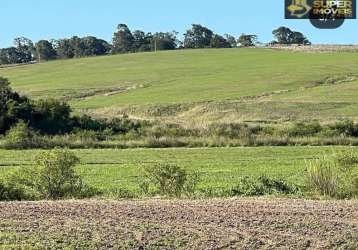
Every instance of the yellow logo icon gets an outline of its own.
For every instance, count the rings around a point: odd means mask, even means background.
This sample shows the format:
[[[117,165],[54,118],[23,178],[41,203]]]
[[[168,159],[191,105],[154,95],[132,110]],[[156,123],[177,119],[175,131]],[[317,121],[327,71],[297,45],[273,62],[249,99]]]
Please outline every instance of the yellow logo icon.
[[[294,16],[298,18],[301,18],[308,14],[311,9],[311,6],[308,5],[307,0],[292,0],[292,4],[289,6],[287,8],[291,15],[292,16]]]

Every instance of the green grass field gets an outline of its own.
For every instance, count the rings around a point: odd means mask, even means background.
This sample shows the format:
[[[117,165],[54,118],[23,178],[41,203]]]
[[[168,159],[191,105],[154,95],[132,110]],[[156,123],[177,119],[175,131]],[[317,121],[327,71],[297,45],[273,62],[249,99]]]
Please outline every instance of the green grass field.
[[[198,171],[200,175],[200,183],[198,188],[206,189],[229,188],[233,187],[238,181],[240,177],[248,175],[258,176],[263,175],[282,178],[297,184],[303,184],[305,180],[305,165],[307,160],[313,159],[322,154],[332,154],[336,151],[346,149],[346,147],[263,147],[259,148],[219,148],[197,149],[160,149],[110,150],[78,150],[74,152],[81,158],[81,164],[78,168],[78,170],[88,183],[102,190],[106,193],[116,189],[122,189],[137,192],[139,188],[138,184],[142,175],[141,167],[158,163],[171,163],[176,164],[190,170]],[[31,158],[39,151],[9,151],[1,150],[0,155],[0,173],[4,173],[18,166],[24,166],[31,165]]]
[[[355,94],[358,90],[358,56],[354,53],[297,53],[264,49],[212,49],[204,50],[169,51],[154,53],[143,53],[69,60],[62,60],[39,64],[0,69],[0,76],[9,77],[15,89],[34,97],[66,97],[75,109],[89,109],[100,115],[115,115],[124,108],[129,114],[133,110],[127,107],[137,106],[137,110],[132,115],[136,115],[141,108],[150,109],[154,105],[167,106],[171,104],[186,104],[186,108],[177,112],[176,117],[186,120],[201,117],[205,115],[205,119],[218,120],[224,115],[230,115],[232,120],[306,119],[313,116],[319,119],[328,120],[345,117],[354,118],[358,115],[358,101]],[[328,78],[334,79],[330,82],[324,82]]]

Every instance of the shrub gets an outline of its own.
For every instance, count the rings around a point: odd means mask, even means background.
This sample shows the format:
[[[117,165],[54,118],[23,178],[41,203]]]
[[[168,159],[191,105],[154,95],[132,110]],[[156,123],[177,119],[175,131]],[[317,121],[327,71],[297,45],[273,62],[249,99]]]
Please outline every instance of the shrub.
[[[12,194],[7,196],[9,200],[32,200],[47,199],[76,198],[81,198],[90,197],[98,194],[97,190],[86,185],[82,180],[80,176],[76,174],[74,167],[80,160],[71,151],[64,149],[56,149],[50,151],[39,153],[35,158],[34,167],[22,167],[7,176],[4,187],[6,187],[7,193]]]
[[[322,195],[338,198],[353,198],[358,196],[358,156],[353,150],[348,152],[342,152],[334,154],[332,157],[322,157],[316,160],[309,162],[308,167],[308,180],[311,187]]]
[[[298,137],[313,136],[317,134],[322,131],[322,129],[321,125],[317,122],[314,122],[310,123],[297,123],[292,126],[294,127],[289,128],[288,132],[289,136]]]
[[[294,194],[298,192],[299,190],[300,189],[296,186],[285,181],[286,180],[280,179],[270,178],[265,176],[261,176],[260,178],[259,176],[259,181],[262,183],[266,190],[269,190],[269,192],[274,193],[290,194]]]
[[[176,165],[166,164],[159,164],[157,165],[144,168],[144,180],[141,184],[140,187],[144,193],[148,194],[150,191],[150,186],[153,185],[159,193],[160,195],[172,197],[181,197],[184,193],[189,194],[194,192],[198,181],[198,175],[196,174],[189,175],[189,173],[184,169]]]
[[[329,158],[325,156],[313,161],[308,162],[307,175],[308,173],[308,180],[310,187],[317,191],[322,195],[329,196],[333,197],[338,195],[339,191],[338,192],[339,186],[339,179],[337,166],[333,160]]]
[[[76,197],[81,196],[86,187],[83,182],[80,176],[76,174],[74,166],[79,163],[79,158],[75,154],[68,150],[58,149],[47,151],[48,152],[43,152],[36,156],[35,162],[37,166],[37,176],[38,187],[45,196],[50,199],[56,199],[68,197]]]
[[[47,99],[45,100],[38,100],[35,104],[30,125],[34,128],[42,132],[43,133],[53,135],[58,134],[62,134],[70,132],[72,128],[72,120],[70,115],[72,110],[68,104],[54,99]]]
[[[143,127],[147,126],[147,122],[141,121],[143,122],[130,120],[127,116],[120,118],[115,118],[110,120],[104,119],[94,119],[88,115],[84,115],[80,117],[72,117],[73,123],[73,129],[82,130],[94,131],[98,132],[102,132],[106,131],[106,135],[121,134],[125,134],[131,131],[137,131]]]
[[[353,150],[342,152],[334,154],[334,159],[339,168],[340,186],[340,198],[347,198],[358,197],[358,153]]]
[[[227,124],[215,123],[216,124],[211,124],[208,129],[208,131],[209,135],[216,136],[221,136],[228,137],[232,139],[234,138],[238,138],[249,137],[260,132],[263,129],[260,127],[250,127],[246,124],[232,123]]]
[[[289,184],[285,181],[280,179],[270,178],[265,176],[261,176],[257,178],[247,176],[240,178],[238,185],[234,188],[232,190],[233,195],[240,196],[257,196],[277,194],[295,194],[299,192],[299,188],[294,185]]]
[[[343,151],[339,152],[334,155],[334,158],[336,162],[339,166],[344,168],[344,170],[351,170],[358,165],[358,154],[353,150],[349,150],[351,151]]]
[[[18,123],[8,131],[5,137],[5,141],[4,146],[9,149],[25,149],[30,148],[32,147],[34,143],[35,135],[33,131],[29,129],[27,124],[22,121]]]
[[[19,177],[18,172],[16,172],[16,178],[17,180],[15,182],[14,179],[15,175],[11,175],[11,177],[9,177],[1,181],[0,182],[0,201],[12,201],[17,200],[15,201],[32,200],[36,200],[40,199],[40,195],[36,190],[31,187],[22,184],[18,181]]]
[[[345,136],[350,137],[348,136],[354,137],[358,137],[358,124],[355,124],[353,121],[347,120],[339,122],[329,126],[329,128],[334,134],[342,136]]]
[[[265,194],[265,191],[263,186],[255,179],[251,177],[247,176],[240,178],[238,185],[234,188],[233,189],[233,195],[238,196],[260,196]]]
[[[139,197],[140,196],[136,194],[138,193],[133,192],[133,191],[121,188],[115,188],[117,189],[110,190],[109,194],[107,196],[112,199],[134,199]]]

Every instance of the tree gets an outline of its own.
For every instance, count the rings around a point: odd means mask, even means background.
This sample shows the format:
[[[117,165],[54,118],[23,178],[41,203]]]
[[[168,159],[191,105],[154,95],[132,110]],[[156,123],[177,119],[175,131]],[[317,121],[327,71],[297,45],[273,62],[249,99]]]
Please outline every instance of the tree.
[[[60,39],[55,42],[55,49],[57,54],[59,58],[63,59],[72,58],[75,56],[74,53],[74,49],[71,43],[71,40],[69,39]]]
[[[255,35],[249,35],[243,34],[239,37],[238,41],[239,45],[243,47],[250,47],[255,46],[255,45],[257,41],[257,36]]]
[[[5,78],[0,77],[0,134],[4,134],[6,131],[20,120],[27,122],[31,119],[32,108],[32,104],[31,104],[29,99],[25,97],[21,96],[15,92],[14,93],[10,87],[10,82]]]
[[[151,42],[153,38],[153,35],[150,33],[146,34],[146,33],[140,30],[137,30],[133,32],[133,49],[137,52],[151,51]]]
[[[105,41],[92,36],[88,36],[81,39],[83,44],[84,50],[81,54],[84,56],[89,56],[104,55],[108,53],[111,49],[111,46]]]
[[[53,47],[52,43],[46,40],[40,40],[40,41],[36,43],[36,51],[37,59],[39,62],[43,60],[48,61],[56,58],[56,52],[54,48]]]
[[[36,102],[33,108],[33,113],[30,125],[34,128],[46,134],[56,135],[57,134],[63,134],[71,131],[72,127],[71,125],[72,121],[70,115],[72,110],[68,104],[54,99],[48,99],[46,100],[40,100]]]
[[[177,33],[173,31],[174,32],[163,32],[155,33],[152,37],[151,45],[153,50],[157,49],[158,50],[174,50],[177,46],[177,39],[176,37]]]
[[[238,47],[237,46],[237,41],[235,37],[229,34],[225,34],[225,36],[224,34],[225,38],[232,48]]]
[[[272,32],[274,36],[279,44],[290,44],[291,40],[292,32],[289,28],[285,27],[279,27],[279,28],[275,30]]]
[[[209,29],[205,27],[198,24],[193,24],[191,29],[189,30],[185,33],[184,46],[186,48],[205,48],[210,47],[210,43],[213,37],[214,33]]]
[[[113,42],[113,53],[124,53],[133,52],[134,38],[131,32],[126,24],[119,24],[117,28],[117,32],[114,33]]]
[[[301,44],[306,45],[310,44],[310,42],[302,33],[295,31],[293,31],[286,27],[279,27],[279,28],[273,31],[273,34],[277,40],[278,43],[281,44]]]
[[[10,48],[5,48],[0,50],[0,64],[16,64],[21,62],[20,58],[21,56],[19,55],[18,50],[14,47],[8,47]]]
[[[307,45],[311,44],[310,42],[302,33],[298,32],[292,32],[291,36],[291,40],[290,42],[294,44],[300,44]]]
[[[18,55],[18,59],[19,63],[27,63],[32,61],[33,59],[33,55],[35,51],[34,45],[32,41],[29,39],[24,37],[14,38],[14,44],[16,47]]]
[[[74,55],[75,58],[78,58],[86,56],[85,53],[86,48],[84,43],[82,39],[79,37],[75,36],[70,39],[70,44],[72,48]]]
[[[22,96],[12,90],[8,80],[0,77],[0,134],[5,134],[7,130],[12,127],[21,120],[28,124],[32,128],[40,132],[53,135],[66,133],[71,131],[73,128],[75,120],[71,116],[71,109],[67,103],[51,99],[47,100],[41,100],[34,102],[24,96]]]
[[[213,48],[231,48],[231,44],[223,37],[219,35],[215,34],[212,38],[210,42],[210,47]]]

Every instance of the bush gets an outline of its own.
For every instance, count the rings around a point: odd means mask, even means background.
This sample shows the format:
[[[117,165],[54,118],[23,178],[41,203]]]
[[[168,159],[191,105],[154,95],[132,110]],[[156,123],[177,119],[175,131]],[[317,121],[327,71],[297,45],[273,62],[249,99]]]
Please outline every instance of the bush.
[[[308,167],[308,178],[310,186],[316,191],[317,191],[322,195],[338,198],[351,198],[358,197],[358,154],[352,150],[347,152],[340,152],[335,154],[331,157],[322,157],[316,160],[309,162]]]
[[[339,152],[334,155],[334,158],[337,164],[343,168],[345,168],[342,170],[346,170],[350,171],[355,167],[358,165],[358,154],[353,150],[349,150],[351,151],[345,151]]]
[[[30,125],[34,128],[42,132],[43,133],[52,135],[59,134],[64,134],[70,132],[72,129],[72,124],[73,122],[70,115],[72,110],[68,104],[54,99],[47,99],[45,100],[40,100],[36,102],[34,108],[32,116],[33,116]]]
[[[5,137],[5,140],[4,147],[10,149],[25,149],[30,148],[34,146],[35,139],[35,135],[33,131],[29,129],[28,125],[22,121],[18,123],[8,131]]]
[[[261,196],[265,194],[265,191],[263,186],[255,179],[251,177],[247,176],[240,178],[238,185],[231,191],[233,191],[233,195],[238,196]]]
[[[208,129],[208,134],[212,136],[220,136],[227,137],[232,139],[237,138],[244,138],[249,137],[260,132],[263,129],[260,127],[250,127],[246,124],[232,123],[227,124],[215,123],[216,124],[211,124]]]
[[[334,124],[329,126],[329,129],[335,134],[340,136],[353,137],[358,137],[358,124],[355,124],[353,121],[347,120],[346,121],[338,122]]]
[[[38,187],[43,195],[50,199],[58,199],[68,197],[78,197],[83,196],[83,191],[88,188],[84,185],[80,176],[76,174],[75,170],[75,166],[79,163],[79,158],[75,154],[68,150],[56,149],[55,150],[44,152],[36,156],[35,162],[37,165],[37,177]]]
[[[79,163],[79,159],[71,151],[63,149],[57,149],[40,153],[35,158],[35,167],[23,167],[13,172],[6,178],[5,185],[7,192],[12,195],[8,195],[8,200],[29,200],[50,199],[73,198],[83,198],[93,196],[97,194],[96,190],[86,185],[82,180],[80,176],[76,174],[74,167]]]
[[[297,123],[292,126],[294,127],[289,128],[289,130],[288,132],[289,136],[298,137],[302,137],[313,136],[317,134],[322,131],[322,129],[321,125],[317,122],[312,122],[314,123]]]
[[[40,198],[40,194],[37,191],[30,187],[22,184],[18,182],[19,176],[17,172],[16,171],[16,175],[17,181],[14,181],[13,176],[16,176],[14,175],[13,175],[9,178],[0,181],[0,201],[12,201],[17,200],[15,201],[33,200],[37,200]]]
[[[334,159],[338,167],[339,174],[340,180],[340,195],[339,193],[340,198],[349,198],[358,197],[358,153],[353,150],[337,153],[334,155]]]
[[[154,166],[144,168],[144,180],[141,184],[140,187],[145,194],[148,194],[150,191],[150,186],[153,185],[158,193],[163,196],[176,197],[181,197],[184,193],[188,195],[194,192],[198,181],[198,175],[194,173],[195,174],[190,175],[186,170],[176,165],[166,164],[159,164]]]
[[[339,191],[339,180],[338,169],[336,164],[333,160],[329,158],[325,156],[313,161],[308,162],[307,175],[308,173],[308,180],[310,187],[319,192],[321,195],[334,197],[338,195]]]
[[[238,185],[234,188],[232,190],[233,195],[240,196],[257,196],[277,194],[295,194],[299,192],[299,188],[294,185],[290,184],[283,180],[279,179],[270,178],[265,176],[260,176],[259,178],[255,178],[247,176],[240,178]]]

